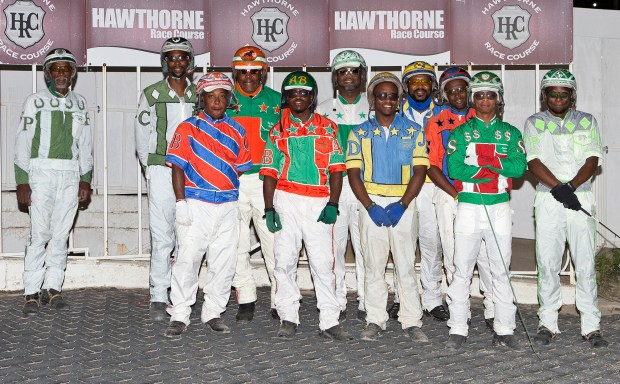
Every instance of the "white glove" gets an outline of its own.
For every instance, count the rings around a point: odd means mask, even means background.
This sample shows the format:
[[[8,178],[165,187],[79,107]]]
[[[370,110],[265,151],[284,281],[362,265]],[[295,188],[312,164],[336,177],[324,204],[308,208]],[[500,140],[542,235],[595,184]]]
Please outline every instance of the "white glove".
[[[475,144],[471,144],[467,146],[466,150],[466,154],[465,158],[464,163],[468,165],[478,166],[478,157],[476,153],[476,148]]]
[[[474,155],[470,155],[465,157],[464,163],[468,165],[479,166],[478,161],[478,156]]]
[[[176,212],[175,219],[177,224],[180,225],[188,226],[192,224],[192,217],[190,208],[186,200],[181,200],[176,202],[176,209],[175,207]]]

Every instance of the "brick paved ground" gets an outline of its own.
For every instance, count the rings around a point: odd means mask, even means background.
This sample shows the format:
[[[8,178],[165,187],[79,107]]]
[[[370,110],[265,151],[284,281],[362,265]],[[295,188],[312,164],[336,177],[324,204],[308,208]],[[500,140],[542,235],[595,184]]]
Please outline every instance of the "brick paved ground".
[[[300,315],[302,323],[294,340],[286,341],[276,338],[277,322],[269,317],[268,290],[260,288],[256,317],[251,324],[235,325],[236,305],[231,305],[222,318],[233,330],[228,336],[210,333],[199,321],[199,315],[192,315],[192,324],[180,340],[169,340],[162,335],[167,324],[151,322],[148,316],[148,291],[142,290],[92,289],[66,292],[64,296],[73,308],[68,312],[57,312],[45,307],[37,318],[21,318],[22,295],[18,294],[0,294],[0,383],[205,383],[290,382],[313,383],[365,382],[372,383],[442,383],[459,382],[482,383],[616,383],[620,381],[620,314],[603,317],[603,328],[611,344],[609,348],[594,351],[580,338],[578,320],[574,314],[561,313],[560,325],[563,332],[549,348],[538,349],[541,362],[532,351],[517,353],[494,349],[491,345],[492,336],[485,326],[480,302],[475,302],[472,307],[473,316],[470,337],[458,355],[445,348],[448,330],[445,324],[425,318],[424,330],[432,341],[430,346],[418,346],[402,335],[399,324],[391,320],[386,333],[376,342],[353,341],[342,343],[328,341],[318,337],[318,316],[315,299],[311,293],[304,294]],[[349,296],[348,320],[343,325],[358,338],[363,325],[354,319],[356,306],[354,295]],[[522,309],[529,330],[533,332],[536,326],[535,307],[525,305]],[[528,344],[520,324],[516,335],[523,344]]]

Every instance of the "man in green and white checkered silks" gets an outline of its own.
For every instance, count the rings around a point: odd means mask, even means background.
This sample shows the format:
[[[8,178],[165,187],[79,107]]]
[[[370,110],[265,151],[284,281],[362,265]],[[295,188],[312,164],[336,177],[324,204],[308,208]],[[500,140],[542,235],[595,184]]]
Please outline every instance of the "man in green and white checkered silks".
[[[608,346],[600,331],[601,313],[598,308],[596,274],[594,263],[596,222],[579,210],[583,209],[595,215],[595,201],[592,189],[592,180],[602,157],[601,139],[597,121],[591,114],[574,109],[577,91],[575,77],[566,69],[553,69],[544,76],[541,83],[541,97],[547,109],[528,118],[525,124],[524,139],[527,155],[528,167],[538,180],[534,205],[536,226],[536,251],[538,272],[539,324],[536,339],[537,344],[546,345],[560,333],[558,325],[558,312],[562,305],[559,274],[567,240],[575,268],[576,278],[576,305],[581,317],[581,334],[594,347]]]

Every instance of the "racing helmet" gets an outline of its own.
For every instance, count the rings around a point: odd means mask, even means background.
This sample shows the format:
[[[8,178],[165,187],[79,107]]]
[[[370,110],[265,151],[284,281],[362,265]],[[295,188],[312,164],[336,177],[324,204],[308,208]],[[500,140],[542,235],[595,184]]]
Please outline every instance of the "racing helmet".
[[[240,48],[234,53],[231,66],[233,79],[237,80],[237,70],[241,69],[245,69],[249,70],[254,69],[261,69],[261,84],[265,84],[267,75],[267,69],[268,69],[266,57],[263,51],[257,47],[248,45]]]
[[[473,104],[474,93],[481,91],[492,91],[498,93],[498,106],[503,106],[504,102],[503,98],[504,90],[502,82],[500,78],[495,74],[491,72],[487,71],[483,71],[476,74],[471,78],[469,90],[470,100]]]
[[[445,92],[445,87],[450,81],[455,80],[462,80],[466,82],[469,87],[471,79],[470,74],[465,70],[459,67],[453,66],[455,67],[450,67],[445,70],[440,77],[439,82],[440,92],[442,97],[447,101],[447,95]]]
[[[422,61],[414,61],[406,66],[403,72],[402,79],[402,84],[405,90],[407,87],[407,83],[410,78],[417,75],[427,75],[431,78],[432,84],[432,88],[431,93],[435,93],[438,89],[438,85],[436,75],[433,66],[426,62]]]
[[[237,108],[238,102],[233,91],[233,83],[231,79],[223,73],[217,72],[209,72],[200,78],[196,86],[196,91],[198,107],[201,111],[204,107],[202,94],[210,92],[216,89],[224,89],[228,95],[228,108],[233,109]]]
[[[380,72],[373,76],[369,83],[367,91],[367,97],[371,112],[374,108],[374,90],[377,85],[384,82],[389,82],[393,84],[397,87],[399,98],[398,106],[401,100],[404,95],[404,89],[402,84],[399,78],[395,75],[389,72]]]
[[[57,48],[52,50],[46,55],[43,66],[44,71],[44,75],[46,82],[49,82],[51,78],[50,73],[50,68],[53,63],[58,62],[68,62],[73,70],[73,74],[71,78],[73,79],[76,74],[76,65],[77,63],[75,57],[69,50],[62,48]]]
[[[573,74],[569,71],[565,69],[561,69],[553,69],[547,72],[543,77],[541,81],[541,99],[543,95],[542,95],[547,87],[557,86],[564,87],[572,89],[571,95],[572,101],[572,106],[576,105],[577,89],[576,80]]]
[[[311,91],[313,92],[313,98],[309,108],[312,112],[316,108],[318,95],[318,87],[316,81],[312,75],[304,71],[295,71],[288,74],[283,81],[281,88],[281,109],[288,107],[287,101],[288,95],[288,91],[292,89],[303,89]]]
[[[160,59],[162,67],[162,71],[167,74],[169,70],[166,59],[166,53],[172,51],[182,51],[187,52],[190,57],[190,63],[188,69],[189,72],[195,68],[194,51],[192,46],[190,42],[186,39],[182,37],[172,37],[165,40],[160,51]]]
[[[340,52],[336,55],[332,61],[331,67],[332,75],[332,81],[334,89],[338,88],[337,87],[337,71],[342,68],[348,67],[355,68],[359,68],[361,71],[361,88],[362,90],[366,88],[367,72],[367,65],[363,57],[357,52],[353,50],[345,50]]]

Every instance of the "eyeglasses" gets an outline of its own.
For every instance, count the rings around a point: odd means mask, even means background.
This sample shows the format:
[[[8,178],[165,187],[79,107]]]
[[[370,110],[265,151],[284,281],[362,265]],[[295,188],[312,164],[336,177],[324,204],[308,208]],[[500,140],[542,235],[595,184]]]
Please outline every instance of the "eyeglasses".
[[[550,91],[546,92],[548,98],[558,99],[556,98],[558,98],[562,100],[565,100],[569,98],[571,94],[572,93],[564,91],[562,92],[553,91]]]
[[[166,56],[165,59],[166,62],[182,62],[190,60],[188,55],[183,55],[181,56]]]
[[[463,94],[467,92],[467,87],[457,87],[459,88],[447,89],[445,91],[447,95],[454,95]]]
[[[488,91],[486,92],[478,92],[474,93],[474,98],[477,100],[482,100],[486,98],[486,99],[491,100],[496,100],[498,95],[497,94],[496,92]]]
[[[238,73],[245,75],[249,74],[254,75],[261,73],[262,70],[260,69],[241,69],[237,71],[240,72]]]
[[[351,75],[351,74],[355,75],[359,74],[360,70],[359,68],[342,68],[337,71],[337,75],[344,76],[348,74]]]
[[[306,97],[312,94],[312,91],[303,89],[297,89],[293,90],[288,90],[287,93],[287,97],[289,98],[302,97]]]
[[[397,93],[393,93],[381,92],[383,93],[375,94],[374,97],[376,98],[383,101],[384,100],[389,100],[396,101],[399,99],[399,95]]]
[[[410,78],[407,82],[408,85],[420,85],[427,86],[432,84],[430,83],[432,83],[430,79],[420,79]]]

